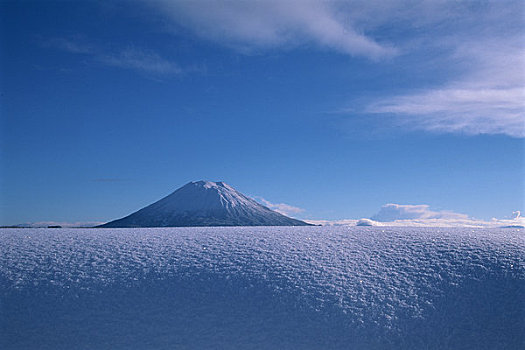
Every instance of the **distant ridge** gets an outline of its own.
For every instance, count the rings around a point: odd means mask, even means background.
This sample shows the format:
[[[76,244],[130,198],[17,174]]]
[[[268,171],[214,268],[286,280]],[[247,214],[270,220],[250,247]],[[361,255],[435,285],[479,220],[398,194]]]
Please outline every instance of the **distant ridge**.
[[[162,199],[123,218],[98,226],[102,228],[161,227],[217,226],[310,226],[311,224],[285,216],[266,207],[239,192],[224,182],[196,181],[187,184]]]

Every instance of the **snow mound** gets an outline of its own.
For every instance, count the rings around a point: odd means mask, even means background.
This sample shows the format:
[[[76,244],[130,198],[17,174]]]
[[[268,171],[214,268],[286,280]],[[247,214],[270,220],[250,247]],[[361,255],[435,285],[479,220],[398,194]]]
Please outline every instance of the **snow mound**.
[[[225,227],[215,228],[112,229],[0,229],[0,349],[171,349],[176,348],[225,349],[518,349],[524,346],[525,236],[513,229],[429,229],[374,227]]]

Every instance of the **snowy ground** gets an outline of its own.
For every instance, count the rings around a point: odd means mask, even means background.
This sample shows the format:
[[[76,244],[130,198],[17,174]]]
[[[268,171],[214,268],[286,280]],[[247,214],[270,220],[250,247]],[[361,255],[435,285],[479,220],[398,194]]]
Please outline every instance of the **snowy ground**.
[[[0,229],[0,348],[6,349],[525,349],[525,231],[514,229],[439,229],[367,227],[246,227],[238,228],[98,229]]]

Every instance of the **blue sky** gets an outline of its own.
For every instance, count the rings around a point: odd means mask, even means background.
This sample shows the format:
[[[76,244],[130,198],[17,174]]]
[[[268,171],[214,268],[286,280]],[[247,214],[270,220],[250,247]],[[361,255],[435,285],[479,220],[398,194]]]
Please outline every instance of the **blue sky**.
[[[320,220],[354,219],[375,216],[386,203],[429,206],[433,212],[460,213],[476,219],[507,218],[524,209],[525,188],[524,35],[524,4],[520,1],[434,1],[413,3],[394,1],[264,1],[48,2],[1,2],[0,100],[1,106],[1,206],[0,225],[46,221],[69,222],[101,222],[122,217],[166,195],[191,180],[225,181],[240,191],[298,218]]]

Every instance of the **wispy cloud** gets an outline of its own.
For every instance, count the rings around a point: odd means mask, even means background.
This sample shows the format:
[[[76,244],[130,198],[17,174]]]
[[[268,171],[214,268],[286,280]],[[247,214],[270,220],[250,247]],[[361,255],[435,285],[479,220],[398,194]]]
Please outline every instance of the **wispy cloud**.
[[[384,205],[377,214],[370,218],[335,220],[304,220],[307,222],[314,224],[329,226],[379,226],[410,227],[451,227],[484,228],[513,227],[520,228],[525,227],[525,218],[521,216],[519,211],[513,212],[513,217],[502,219],[483,220],[472,218],[465,214],[457,213],[450,211],[439,211],[431,210],[428,205],[405,205],[389,203]]]
[[[459,61],[458,65],[465,65],[466,75],[443,86],[426,89],[414,93],[377,100],[365,108],[365,112],[392,115],[397,123],[409,129],[427,130],[432,132],[461,133],[469,135],[486,134],[504,134],[514,137],[525,137],[525,75],[524,50],[516,48],[516,43],[507,41],[496,45],[487,42],[483,43],[483,47],[471,47],[467,50],[463,47],[457,50],[454,58]]]
[[[272,203],[268,201],[261,197],[256,197],[257,201],[258,200],[264,205],[270,209],[271,209],[280,213],[287,216],[291,216],[300,213],[304,211],[304,209],[287,204],[283,203]]]
[[[525,54],[524,45],[525,29],[523,15],[525,8],[523,1],[487,1],[479,2],[463,1],[426,1],[410,2],[398,0],[386,1],[371,0],[367,1],[356,0],[351,2],[336,2],[343,13],[355,26],[364,28],[369,32],[376,33],[376,37],[384,36],[386,40],[399,49],[401,54],[389,63],[394,72],[397,68],[404,76],[418,77],[420,86],[399,84],[399,93],[377,96],[366,101],[353,99],[349,104],[353,108],[342,108],[345,112],[353,116],[365,114],[371,127],[394,126],[404,130],[421,130],[437,133],[451,133],[468,135],[491,134],[501,134],[516,137],[525,137]]]
[[[42,45],[46,47],[56,48],[72,53],[78,54],[95,55],[97,51],[94,46],[88,44],[82,41],[78,38],[75,39],[57,38],[48,39],[42,40]]]
[[[395,55],[398,50],[387,44],[383,44],[364,34],[361,28],[354,27],[347,16],[341,16],[336,8],[337,2],[326,1],[296,0],[228,1],[215,1],[211,0],[191,1],[176,1],[160,0],[151,4],[175,23],[190,30],[198,36],[229,46],[245,49],[262,49],[275,47],[286,48],[310,44],[322,48],[330,49],[344,54],[368,57],[374,59]]]
[[[389,67],[409,75],[421,75],[421,86],[399,86],[405,92],[374,97],[360,96],[368,102],[349,101],[353,109],[342,109],[350,115],[367,115],[370,126],[379,128],[381,124],[373,121],[381,120],[383,125],[396,126],[404,130],[421,130],[437,133],[452,133],[469,135],[490,134],[501,134],[513,137],[525,137],[525,63],[523,13],[525,6],[520,0],[482,2],[430,1],[409,2],[400,0],[356,0],[352,1],[282,0],[235,1],[205,0],[188,1],[159,0],[141,2],[162,15],[176,28],[225,46],[247,51],[260,51],[270,49],[290,50],[299,47],[308,47],[376,60],[379,65],[388,57]],[[49,44],[72,53],[83,55],[100,64],[155,75],[177,75],[190,70],[156,53],[132,47],[109,51],[75,40],[61,39],[50,40]],[[430,86],[429,81],[439,81]]]
[[[183,73],[184,71],[179,65],[172,61],[165,58],[154,52],[134,47],[128,47],[118,50],[105,50],[101,47],[86,43],[78,39],[55,38],[44,41],[44,46],[56,48],[73,54],[77,54],[87,56],[94,62],[108,66],[132,70],[143,73],[151,74],[159,76],[176,75]]]
[[[441,74],[450,76],[438,85],[418,89],[414,86],[411,92],[378,98],[359,108],[353,107],[353,112],[387,116],[387,122],[405,130],[422,130],[438,133],[453,133],[469,135],[490,134],[501,134],[517,137],[525,137],[525,71],[523,43],[523,4],[519,1],[488,1],[482,5],[469,2],[446,1],[423,1],[415,3],[398,0],[386,1],[365,0],[345,1],[298,1],[294,0],[226,1],[213,0],[185,1],[159,0],[150,4],[175,24],[192,32],[199,37],[242,50],[287,49],[306,46],[377,60],[381,58],[398,56],[400,65],[403,59],[413,56],[421,57],[418,74]]]
[[[157,54],[152,52],[147,52],[133,48],[127,48],[117,53],[109,54],[100,54],[95,57],[96,60],[104,64],[115,67],[140,71],[150,73],[164,75],[172,75],[181,74],[183,71],[178,65],[173,62],[163,58]]]

